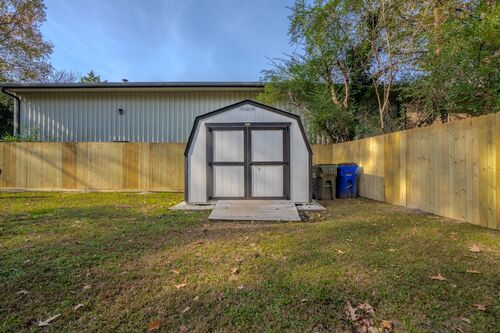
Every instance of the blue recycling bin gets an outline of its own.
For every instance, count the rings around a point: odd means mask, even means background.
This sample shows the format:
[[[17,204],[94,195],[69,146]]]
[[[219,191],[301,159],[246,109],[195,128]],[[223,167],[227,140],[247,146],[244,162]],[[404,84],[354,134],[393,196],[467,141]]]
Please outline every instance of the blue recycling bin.
[[[358,165],[354,163],[344,163],[338,165],[337,169],[336,188],[336,198],[354,198],[358,196],[357,189],[357,185]]]

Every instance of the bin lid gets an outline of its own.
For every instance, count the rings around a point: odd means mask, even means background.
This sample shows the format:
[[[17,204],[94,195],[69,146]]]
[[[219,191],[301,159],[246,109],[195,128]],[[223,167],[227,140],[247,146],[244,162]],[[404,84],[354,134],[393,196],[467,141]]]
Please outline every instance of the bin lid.
[[[358,167],[359,166],[355,163],[344,163],[338,165],[338,172],[340,175],[344,175],[344,173],[357,173]]]
[[[337,164],[319,164],[314,166],[320,169],[322,174],[328,175],[329,174],[333,174],[333,175],[337,173]]]

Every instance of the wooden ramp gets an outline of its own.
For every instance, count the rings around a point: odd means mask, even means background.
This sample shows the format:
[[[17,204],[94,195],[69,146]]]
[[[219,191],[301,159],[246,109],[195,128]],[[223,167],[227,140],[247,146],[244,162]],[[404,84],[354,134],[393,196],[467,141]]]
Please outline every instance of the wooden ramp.
[[[208,219],[212,220],[237,220],[260,221],[300,221],[301,219],[294,203],[288,200],[219,200]]]

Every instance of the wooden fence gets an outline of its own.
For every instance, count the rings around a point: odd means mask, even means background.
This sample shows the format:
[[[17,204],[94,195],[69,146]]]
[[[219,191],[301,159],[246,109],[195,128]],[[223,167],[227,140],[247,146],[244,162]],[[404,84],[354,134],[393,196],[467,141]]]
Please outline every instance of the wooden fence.
[[[360,195],[369,198],[394,204],[418,209],[444,216],[500,230],[500,183],[500,113],[449,123],[400,132],[339,144],[313,146],[313,163],[357,162],[362,168],[360,179]],[[7,189],[40,190],[68,190],[103,191],[107,190],[162,191],[183,191],[184,179],[184,144],[164,143],[0,143],[0,188]]]
[[[339,144],[314,146],[314,163],[329,163],[352,162],[358,163],[362,168],[359,191],[361,196],[402,206],[420,209],[427,212],[500,230],[500,114],[492,114],[484,116],[379,136]]]
[[[140,190],[163,191],[183,191],[184,177],[184,144],[165,143],[58,143],[39,142],[35,143],[0,143],[0,188],[9,189],[50,190]]]

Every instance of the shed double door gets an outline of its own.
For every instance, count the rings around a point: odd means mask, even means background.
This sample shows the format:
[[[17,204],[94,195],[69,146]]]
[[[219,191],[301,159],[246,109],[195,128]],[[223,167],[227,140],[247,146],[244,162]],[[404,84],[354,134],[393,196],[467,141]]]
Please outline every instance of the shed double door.
[[[290,199],[290,138],[289,123],[231,123],[229,124],[207,124],[207,195],[209,199]]]

